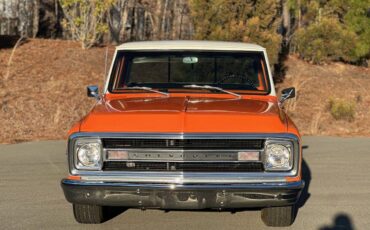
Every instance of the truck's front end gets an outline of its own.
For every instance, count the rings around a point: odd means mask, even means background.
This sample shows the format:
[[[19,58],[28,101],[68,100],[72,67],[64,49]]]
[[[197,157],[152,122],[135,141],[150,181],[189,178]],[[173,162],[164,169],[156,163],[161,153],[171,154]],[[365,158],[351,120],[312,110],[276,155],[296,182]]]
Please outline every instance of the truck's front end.
[[[290,225],[294,220],[294,208],[304,184],[301,178],[301,147],[299,132],[280,107],[281,102],[276,97],[265,51],[262,47],[237,43],[207,42],[147,42],[126,44],[118,48],[103,95],[97,96],[96,88],[89,88],[89,94],[100,99],[91,112],[71,130],[68,143],[69,176],[61,181],[67,201],[73,203],[76,220],[83,223],[99,223],[104,221],[104,207],[118,206],[131,208],[188,209],[219,209],[262,208],[262,218],[267,225],[276,226]],[[294,91],[289,90],[283,99],[294,96]]]

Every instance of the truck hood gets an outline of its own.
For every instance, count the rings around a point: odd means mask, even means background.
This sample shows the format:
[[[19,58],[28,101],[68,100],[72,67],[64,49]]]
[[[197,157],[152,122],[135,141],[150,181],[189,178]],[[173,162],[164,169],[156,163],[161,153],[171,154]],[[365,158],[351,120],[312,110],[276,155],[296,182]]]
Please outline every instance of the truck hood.
[[[268,99],[264,100],[256,99],[236,99],[193,97],[186,96],[182,97],[170,97],[138,98],[102,99],[83,120],[80,127],[80,132],[145,132],[154,133],[158,132],[165,133],[208,133],[212,132],[225,133],[272,133],[287,132],[287,127],[286,118],[280,109],[276,100]]]

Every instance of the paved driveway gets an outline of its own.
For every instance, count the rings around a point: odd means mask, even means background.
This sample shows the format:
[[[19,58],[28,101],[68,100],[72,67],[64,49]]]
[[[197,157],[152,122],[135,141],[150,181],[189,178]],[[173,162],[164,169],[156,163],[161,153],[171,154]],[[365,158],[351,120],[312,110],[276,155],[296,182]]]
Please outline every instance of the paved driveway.
[[[0,229],[136,229],[172,229],[234,229],[268,229],[262,223],[259,211],[246,211],[234,213],[226,212],[202,212],[173,211],[166,213],[159,210],[128,210],[101,225],[82,225],[74,222],[71,205],[65,201],[59,183],[60,179],[66,175],[66,168],[65,145],[64,141],[43,141],[10,145],[0,145]],[[293,226],[286,229],[318,229],[322,230],[339,229],[370,229],[370,138],[304,137],[304,163],[308,190],[303,196],[296,221]]]

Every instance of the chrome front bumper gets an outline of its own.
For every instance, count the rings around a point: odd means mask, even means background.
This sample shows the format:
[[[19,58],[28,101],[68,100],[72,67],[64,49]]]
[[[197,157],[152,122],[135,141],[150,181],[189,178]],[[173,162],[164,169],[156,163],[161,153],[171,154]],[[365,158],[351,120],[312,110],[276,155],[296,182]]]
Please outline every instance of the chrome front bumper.
[[[299,197],[304,186],[304,181],[285,183],[263,183],[241,184],[166,184],[130,183],[114,182],[92,181],[83,181],[63,179],[61,183],[66,199],[71,203],[86,204],[91,204],[105,206],[120,206],[134,208],[184,209],[222,209],[245,208],[259,207],[282,206],[291,205],[298,201]]]

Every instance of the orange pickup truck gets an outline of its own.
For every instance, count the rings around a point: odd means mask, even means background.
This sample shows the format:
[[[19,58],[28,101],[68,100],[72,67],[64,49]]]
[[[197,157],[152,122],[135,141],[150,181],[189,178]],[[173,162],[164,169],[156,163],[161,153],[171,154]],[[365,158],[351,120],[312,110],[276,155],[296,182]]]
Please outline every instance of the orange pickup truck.
[[[283,89],[281,98],[277,98],[265,48],[254,44],[227,42],[195,41],[155,41],[126,43],[117,47],[105,87],[100,94],[97,86],[88,86],[87,96],[97,98],[97,103],[89,113],[69,131],[68,150],[69,175],[60,182],[66,198],[72,204],[75,220],[81,223],[104,223],[107,211],[115,206],[130,208],[155,208],[169,210],[190,210],[205,209],[228,210],[255,208],[261,209],[261,218],[267,226],[287,226],[293,223],[295,216],[295,205],[305,184],[301,176],[301,139],[297,128],[281,108],[285,100],[295,96],[295,88]]]

